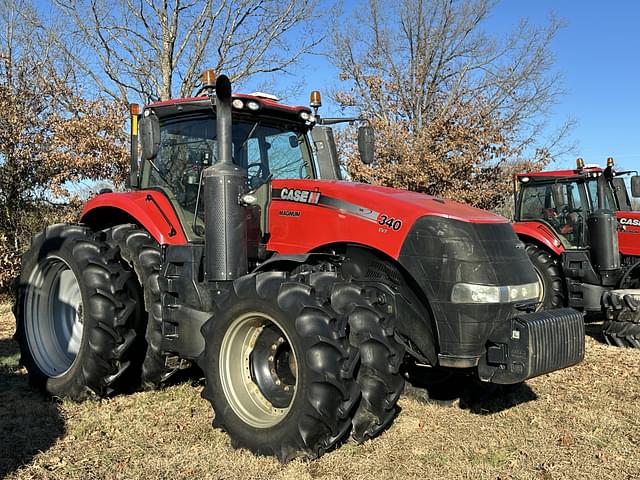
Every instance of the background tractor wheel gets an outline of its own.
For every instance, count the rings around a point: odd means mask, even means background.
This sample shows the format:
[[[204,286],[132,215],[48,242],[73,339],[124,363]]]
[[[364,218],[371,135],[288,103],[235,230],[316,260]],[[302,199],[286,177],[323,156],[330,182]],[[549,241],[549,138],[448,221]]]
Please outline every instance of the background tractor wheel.
[[[360,361],[357,371],[357,382],[361,391],[362,398],[353,419],[352,437],[359,443],[374,437],[384,430],[391,423],[398,411],[397,402],[404,389],[404,379],[401,375],[400,369],[404,356],[405,348],[395,338],[395,314],[390,309],[391,305],[387,303],[385,293],[373,287],[365,287],[353,282],[345,282],[335,285],[332,294],[332,306],[347,318],[350,330],[349,337],[351,344],[359,349]]]
[[[359,397],[353,374],[357,351],[350,346],[346,334],[346,326],[330,305],[329,293],[337,278],[336,272],[311,271],[292,275],[282,272],[266,272],[248,275],[235,281],[228,295],[202,329],[206,345],[198,364],[206,376],[206,386],[202,396],[211,402],[215,412],[214,425],[228,432],[234,447],[248,449],[257,454],[276,456],[282,463],[298,457],[314,458],[331,448],[347,435],[351,427],[351,413]]]
[[[526,244],[526,250],[533,265],[538,278],[540,287],[539,304],[536,310],[547,310],[565,307],[565,297],[561,270],[555,258],[548,252],[534,244],[529,244]]]
[[[17,322],[16,338],[20,346],[22,364],[28,369],[31,383],[52,395],[77,400],[108,395],[119,387],[119,380],[130,365],[129,356],[130,348],[137,334],[131,326],[131,317],[134,313],[137,298],[132,298],[132,275],[123,268],[117,257],[117,250],[103,241],[89,229],[76,225],[60,224],[52,226],[33,237],[31,248],[24,254],[14,310]]]
[[[114,244],[118,246],[121,256],[128,268],[133,270],[143,291],[144,297],[144,311],[140,312],[141,317],[136,323],[136,329],[139,333],[136,347],[140,355],[135,366],[139,378],[137,382],[143,389],[150,390],[157,389],[176,372],[178,368],[167,367],[167,355],[162,352],[162,311],[160,289],[158,280],[162,261],[160,247],[148,232],[132,224],[124,224],[113,227],[107,231],[109,237]]]
[[[635,289],[631,290],[617,290],[606,292],[603,296],[603,303],[605,308],[606,320],[603,326],[603,335],[608,344],[621,347],[640,348],[640,294],[640,290]]]

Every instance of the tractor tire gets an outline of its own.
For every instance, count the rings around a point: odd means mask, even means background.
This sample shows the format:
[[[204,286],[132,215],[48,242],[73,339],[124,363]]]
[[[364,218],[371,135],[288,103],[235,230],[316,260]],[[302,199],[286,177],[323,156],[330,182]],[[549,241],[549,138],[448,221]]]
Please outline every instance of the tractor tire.
[[[120,388],[119,381],[130,365],[129,356],[136,334],[131,318],[135,313],[136,301],[132,275],[120,263],[117,250],[102,240],[98,235],[83,226],[59,223],[34,236],[31,247],[22,257],[22,266],[14,308],[17,325],[16,338],[21,350],[21,363],[28,371],[31,384],[53,396],[77,401],[108,396]]]
[[[634,289],[633,294],[628,291],[622,290],[606,292],[603,296],[603,303],[605,308],[606,320],[603,325],[602,333],[607,343],[613,346],[633,348],[640,348],[640,295],[635,294],[640,291]]]
[[[353,418],[352,438],[359,444],[377,435],[390,425],[398,411],[397,402],[404,390],[405,381],[400,372],[400,368],[404,359],[405,347],[395,339],[395,316],[386,301],[384,292],[373,287],[366,287],[354,282],[344,282],[335,286],[332,295],[332,306],[348,319],[350,344],[359,349],[360,359],[356,377],[362,397]]]
[[[133,270],[143,291],[144,297],[144,307],[143,318],[138,322],[138,348],[141,356],[135,366],[139,374],[138,385],[144,390],[154,390],[160,388],[172,375],[178,371],[178,367],[168,367],[168,356],[162,352],[162,311],[159,278],[162,260],[160,247],[150,234],[146,231],[133,224],[121,224],[108,230],[108,237],[112,243],[118,246],[122,260],[126,263],[128,268]]]
[[[535,311],[563,308],[565,305],[566,297],[564,291],[562,272],[557,260],[550,253],[534,244],[528,243],[525,248],[539,280],[540,289],[539,304]]]
[[[335,446],[348,435],[351,425],[351,415],[359,398],[358,387],[352,374],[357,360],[357,350],[350,346],[344,321],[330,306],[330,291],[339,278],[336,272],[309,272],[298,274],[273,271],[250,274],[237,279],[224,299],[216,306],[212,317],[202,328],[206,347],[197,364],[205,374],[206,384],[202,396],[211,402],[215,413],[213,425],[228,432],[233,447],[247,449],[256,454],[276,456],[283,463],[296,458],[316,458]]]

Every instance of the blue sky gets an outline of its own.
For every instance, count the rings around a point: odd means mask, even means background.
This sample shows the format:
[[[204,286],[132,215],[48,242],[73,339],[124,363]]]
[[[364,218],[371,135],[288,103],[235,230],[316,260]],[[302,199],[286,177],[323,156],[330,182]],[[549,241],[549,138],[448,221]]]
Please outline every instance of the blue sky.
[[[567,26],[560,31],[553,46],[557,69],[563,74],[566,93],[550,122],[560,124],[564,118],[571,117],[578,122],[571,134],[577,145],[576,154],[583,157],[586,162],[603,163],[607,156],[613,156],[619,168],[640,169],[640,54],[640,2],[629,0],[617,0],[606,2],[592,0],[584,1],[571,0],[561,1],[544,0],[528,1],[504,0],[497,8],[491,20],[497,24],[512,24],[522,17],[527,17],[536,22],[544,22],[550,12],[554,12],[565,20]],[[561,166],[572,166],[576,155],[570,155],[559,162]]]
[[[608,156],[613,156],[619,169],[623,168],[640,169],[640,44],[640,2],[616,0],[605,2],[593,0],[580,1],[576,0],[503,0],[495,9],[485,26],[486,31],[500,34],[510,30],[523,16],[538,24],[544,24],[552,12],[564,19],[566,26],[560,31],[553,44],[557,69],[563,76],[563,82],[566,93],[554,109],[550,121],[551,126],[561,124],[568,118],[573,118],[576,123],[570,138],[576,145],[575,151],[559,159],[557,167],[570,167],[574,165],[576,156],[582,156],[587,163],[604,163]],[[327,93],[336,83],[336,73],[327,60],[321,57],[306,58],[306,67],[302,72],[302,94],[286,99],[292,103],[308,103],[308,91],[316,88]],[[346,0],[344,10],[349,11],[356,2]],[[331,112],[331,105],[323,108],[325,115]],[[325,94],[325,103],[329,100]]]

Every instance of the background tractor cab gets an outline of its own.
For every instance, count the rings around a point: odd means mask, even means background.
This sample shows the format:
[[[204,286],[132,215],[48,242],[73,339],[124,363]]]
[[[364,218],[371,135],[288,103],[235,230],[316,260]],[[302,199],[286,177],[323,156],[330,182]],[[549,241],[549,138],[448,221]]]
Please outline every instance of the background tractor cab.
[[[576,169],[521,174],[515,175],[515,231],[527,246],[527,250],[538,274],[541,286],[540,308],[556,308],[562,306],[570,306],[593,312],[608,308],[603,302],[615,288],[636,289],[640,286],[640,212],[634,210],[630,197],[640,197],[640,178],[635,171],[614,171],[614,161],[610,156],[604,169],[594,165],[586,165],[580,157],[576,163]],[[624,180],[630,176],[631,196]]]

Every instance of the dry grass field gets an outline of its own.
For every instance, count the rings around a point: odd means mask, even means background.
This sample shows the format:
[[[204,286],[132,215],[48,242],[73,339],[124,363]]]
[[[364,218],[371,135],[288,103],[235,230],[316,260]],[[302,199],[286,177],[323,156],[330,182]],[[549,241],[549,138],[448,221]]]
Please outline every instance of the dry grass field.
[[[380,437],[361,446],[349,443],[313,462],[292,462],[284,466],[270,458],[258,458],[247,452],[230,449],[227,435],[211,428],[212,410],[200,396],[201,387],[186,381],[161,391],[121,396],[105,401],[79,404],[50,401],[29,388],[24,370],[18,368],[18,348],[11,339],[15,323],[8,305],[0,305],[0,476],[12,479],[48,478],[55,479],[209,478],[214,479],[254,478],[259,479],[399,479],[424,478],[453,479],[640,479],[640,352],[609,347],[597,340],[597,326],[590,327],[593,337],[587,337],[587,359],[579,366],[531,380],[526,385],[496,391],[491,397],[473,402],[454,401],[448,406],[421,403],[408,397],[400,400],[401,412],[391,428]]]

